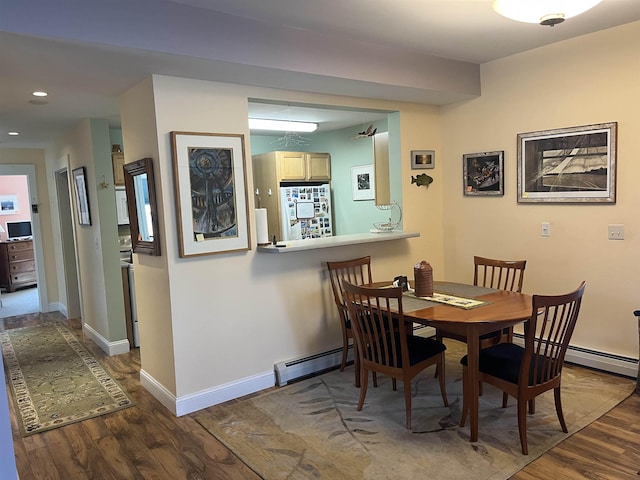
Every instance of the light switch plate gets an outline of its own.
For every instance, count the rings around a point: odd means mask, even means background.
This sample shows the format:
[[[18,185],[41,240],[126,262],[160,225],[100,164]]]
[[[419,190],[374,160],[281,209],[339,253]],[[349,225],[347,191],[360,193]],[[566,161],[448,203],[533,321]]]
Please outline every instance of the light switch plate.
[[[548,222],[543,222],[541,225],[541,236],[550,236],[550,223]]]

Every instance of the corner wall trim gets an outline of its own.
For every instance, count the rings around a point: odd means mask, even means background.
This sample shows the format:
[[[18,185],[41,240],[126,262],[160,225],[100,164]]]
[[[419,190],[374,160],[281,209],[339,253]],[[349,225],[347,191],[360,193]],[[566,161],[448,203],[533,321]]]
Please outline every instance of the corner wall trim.
[[[168,390],[144,370],[140,369],[140,384],[147,390],[164,406],[172,413],[176,416],[176,397]]]
[[[104,351],[110,356],[126,353],[130,351],[129,343],[127,339],[119,340],[114,342],[110,342],[106,339],[94,329],[86,323],[83,323],[83,329],[85,334]]]

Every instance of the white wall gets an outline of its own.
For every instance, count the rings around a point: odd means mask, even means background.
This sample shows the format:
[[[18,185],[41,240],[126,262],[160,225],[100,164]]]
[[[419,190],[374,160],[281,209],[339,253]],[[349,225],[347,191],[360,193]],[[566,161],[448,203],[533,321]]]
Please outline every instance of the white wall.
[[[637,108],[640,103],[640,23],[636,22],[545,47],[482,65],[482,96],[474,100],[443,108],[444,182],[444,224],[446,275],[451,281],[468,278],[473,255],[528,260],[523,290],[528,293],[558,293],[573,290],[584,279],[587,283],[580,319],[572,341],[574,345],[635,358],[639,355],[633,310],[639,307],[638,284],[640,260],[640,190],[637,186],[640,168],[637,158],[636,137],[640,127],[640,115]],[[516,137],[518,133],[618,121],[617,184],[617,201],[615,205],[575,205],[517,204],[517,160]],[[462,196],[462,154],[495,150],[505,150],[505,197],[482,198]],[[607,241],[607,224],[625,224],[625,241]],[[551,237],[540,237],[541,222],[550,222]]]

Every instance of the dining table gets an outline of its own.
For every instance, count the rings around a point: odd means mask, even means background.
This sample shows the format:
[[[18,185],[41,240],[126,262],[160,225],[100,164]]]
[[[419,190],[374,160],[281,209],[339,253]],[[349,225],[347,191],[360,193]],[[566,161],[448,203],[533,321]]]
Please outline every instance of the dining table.
[[[470,440],[475,443],[478,439],[479,395],[479,365],[480,335],[503,329],[527,321],[532,315],[532,297],[526,294],[453,282],[433,281],[434,296],[439,302],[427,297],[416,297],[412,291],[405,292],[402,298],[403,314],[405,321],[441,329],[466,336],[468,362],[467,375],[468,388],[464,394],[468,396],[470,431]],[[381,287],[391,285],[391,282],[377,282],[371,286]],[[448,299],[449,303],[441,303]]]

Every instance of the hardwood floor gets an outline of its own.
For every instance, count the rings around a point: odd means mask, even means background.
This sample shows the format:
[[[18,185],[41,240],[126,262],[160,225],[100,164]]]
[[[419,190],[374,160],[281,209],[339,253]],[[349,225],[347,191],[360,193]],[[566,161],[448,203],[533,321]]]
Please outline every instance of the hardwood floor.
[[[102,363],[108,371],[129,393],[138,405],[120,411],[25,438],[21,437],[16,424],[14,406],[10,399],[10,411],[18,472],[21,480],[42,479],[172,479],[260,480],[260,476],[253,472],[194,420],[192,416],[175,417],[139,384],[140,361],[138,348],[127,354],[109,357],[88,339],[84,344]],[[640,479],[640,394],[630,397],[599,420],[572,436],[513,476],[513,480]],[[55,318],[60,320],[82,340],[81,324],[76,320],[68,321],[58,313],[40,315],[35,314],[7,319],[0,326],[0,330],[34,324]]]

